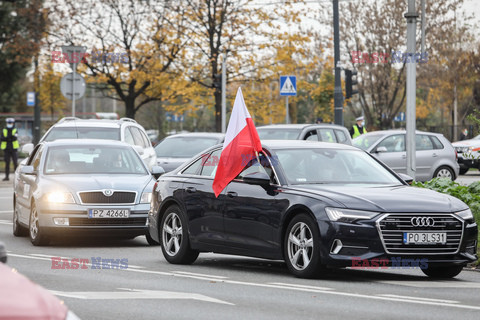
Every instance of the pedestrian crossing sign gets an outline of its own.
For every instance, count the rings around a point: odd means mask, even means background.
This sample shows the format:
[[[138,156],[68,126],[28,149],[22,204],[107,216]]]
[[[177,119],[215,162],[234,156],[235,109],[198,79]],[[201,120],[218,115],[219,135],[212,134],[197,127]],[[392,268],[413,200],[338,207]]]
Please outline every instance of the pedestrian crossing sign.
[[[296,76],[281,76],[280,79],[280,95],[283,96],[296,96],[297,91],[296,82]]]

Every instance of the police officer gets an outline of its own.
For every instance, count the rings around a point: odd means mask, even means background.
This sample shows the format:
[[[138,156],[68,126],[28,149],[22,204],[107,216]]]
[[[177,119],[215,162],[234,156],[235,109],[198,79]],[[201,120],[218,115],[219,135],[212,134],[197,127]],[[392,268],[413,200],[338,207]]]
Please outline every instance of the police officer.
[[[10,164],[10,160],[14,161],[13,162],[14,170],[16,170],[17,166],[17,152],[19,147],[19,143],[17,137],[17,130],[15,127],[15,120],[12,118],[6,118],[6,127],[2,131],[0,143],[0,149],[4,151],[5,169],[5,177],[2,181],[9,181]]]
[[[363,134],[367,133],[367,131],[364,127],[364,117],[362,116],[357,118],[356,119],[356,124],[354,124],[350,130],[350,134],[352,138],[352,139],[357,137]]]

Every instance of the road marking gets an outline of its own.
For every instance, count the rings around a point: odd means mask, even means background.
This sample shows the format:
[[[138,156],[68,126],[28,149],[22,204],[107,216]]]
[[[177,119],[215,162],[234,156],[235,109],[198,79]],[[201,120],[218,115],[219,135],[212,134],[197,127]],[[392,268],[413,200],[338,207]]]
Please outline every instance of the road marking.
[[[127,290],[129,291],[105,292],[66,292],[50,290],[50,292],[57,296],[81,299],[107,300],[126,299],[186,299],[202,301],[223,304],[230,305],[234,305],[234,304],[207,296],[201,294],[165,291],[143,290],[127,289],[118,288],[121,290]]]
[[[8,220],[0,220],[0,224],[9,225],[13,225],[13,222],[12,222]]]
[[[228,277],[220,276],[210,275],[204,274],[194,273],[179,271],[173,271],[174,274],[182,274],[195,276],[206,277],[213,278],[224,279],[228,279]]]
[[[457,304],[461,302],[457,301],[451,300],[433,299],[420,297],[404,296],[397,295],[391,294],[380,294],[377,296],[391,297],[395,298],[399,298],[411,300],[427,301],[432,302],[446,303],[453,304]]]
[[[450,280],[452,281],[406,281],[388,280],[386,281],[375,281],[378,283],[406,286],[412,287],[425,288],[453,288],[474,289],[480,289],[480,283],[476,282],[469,282]]]
[[[322,287],[312,286],[300,285],[296,284],[280,283],[271,283],[269,284],[280,286],[287,286],[292,287],[309,289],[325,291],[323,290],[333,290],[332,288]]]
[[[0,214],[5,213],[13,213],[13,210],[8,210],[10,211],[0,211]]]
[[[373,295],[361,294],[345,292],[335,291],[335,289],[327,288],[314,289],[307,286],[303,286],[292,284],[283,284],[283,285],[268,283],[261,283],[247,282],[224,279],[220,280],[209,277],[194,276],[187,274],[180,274],[172,272],[167,272],[135,269],[126,268],[128,269],[115,269],[118,270],[166,276],[171,276],[202,280],[207,281],[220,281],[221,283],[239,285],[268,288],[274,288],[297,291],[319,293],[342,296],[349,297],[375,300],[390,301],[405,303],[428,305],[450,308],[455,308],[475,310],[480,310],[480,306],[476,306],[459,304],[451,304],[442,302],[438,302],[432,299],[434,301],[425,300],[426,298],[422,300],[414,300],[391,296]],[[14,254],[9,254],[9,256],[31,259],[46,260],[51,260],[46,258]],[[403,281],[377,281],[377,283],[383,283],[398,284]],[[468,282],[473,286],[470,288],[475,288],[480,287],[480,283],[474,283]],[[432,283],[426,281],[418,282],[410,281],[413,283],[421,283],[424,288],[426,283]]]

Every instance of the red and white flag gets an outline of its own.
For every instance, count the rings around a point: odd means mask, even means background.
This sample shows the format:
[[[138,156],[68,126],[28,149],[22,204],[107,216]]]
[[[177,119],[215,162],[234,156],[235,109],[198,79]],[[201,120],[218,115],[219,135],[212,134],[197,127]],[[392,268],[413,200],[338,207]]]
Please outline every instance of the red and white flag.
[[[252,119],[246,107],[242,93],[241,88],[238,88],[236,97],[227,129],[222,151],[213,183],[212,187],[216,197],[220,194],[229,183],[242,171],[246,164],[245,159],[253,159],[258,151],[259,153],[262,149],[260,139]]]

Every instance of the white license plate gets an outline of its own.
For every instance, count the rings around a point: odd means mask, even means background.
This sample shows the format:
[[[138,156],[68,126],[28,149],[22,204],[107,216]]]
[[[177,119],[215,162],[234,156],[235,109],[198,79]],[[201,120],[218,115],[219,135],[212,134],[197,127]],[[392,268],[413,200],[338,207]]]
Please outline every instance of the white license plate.
[[[403,243],[406,244],[445,244],[447,240],[447,234],[445,233],[433,232],[405,232],[403,235]]]
[[[88,217],[91,218],[128,218],[130,214],[130,210],[128,209],[89,209],[88,212]]]

